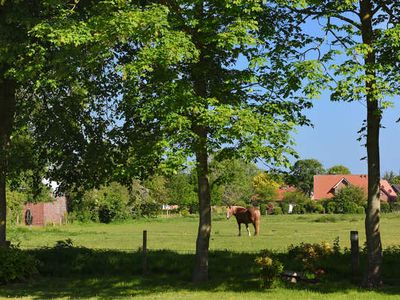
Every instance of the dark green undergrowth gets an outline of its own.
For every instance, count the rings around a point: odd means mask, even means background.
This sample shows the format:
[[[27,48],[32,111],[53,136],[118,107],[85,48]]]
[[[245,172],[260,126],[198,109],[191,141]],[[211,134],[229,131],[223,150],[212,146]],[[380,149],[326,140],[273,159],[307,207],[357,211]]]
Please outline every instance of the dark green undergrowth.
[[[148,261],[149,271],[146,276],[142,276],[142,255],[139,251],[129,252],[106,250],[96,250],[85,248],[75,247],[68,240],[58,243],[55,247],[30,250],[20,250],[41,261],[38,267],[39,275],[29,281],[16,284],[9,284],[0,288],[0,297],[26,297],[39,299],[60,297],[77,298],[109,298],[139,296],[150,296],[154,294],[168,292],[186,292],[194,293],[204,291],[265,293],[260,287],[259,269],[255,263],[256,253],[245,253],[226,251],[216,251],[210,252],[210,281],[204,285],[196,286],[191,283],[191,272],[194,261],[194,254],[181,253],[165,250],[148,252]],[[323,294],[334,293],[345,293],[357,291],[361,277],[354,282],[350,276],[350,254],[346,251],[335,253],[325,257],[318,262],[320,267],[325,270],[325,274],[312,283],[302,282],[295,284],[280,282],[277,288],[286,291],[300,290]],[[384,279],[385,285],[378,293],[384,295],[393,295],[400,294],[400,269],[396,266],[400,264],[400,247],[393,247],[385,251],[384,264]],[[282,262],[286,270],[301,270],[304,266],[293,257],[293,250],[285,253],[273,253]],[[365,261],[365,256],[361,253],[361,266]]]

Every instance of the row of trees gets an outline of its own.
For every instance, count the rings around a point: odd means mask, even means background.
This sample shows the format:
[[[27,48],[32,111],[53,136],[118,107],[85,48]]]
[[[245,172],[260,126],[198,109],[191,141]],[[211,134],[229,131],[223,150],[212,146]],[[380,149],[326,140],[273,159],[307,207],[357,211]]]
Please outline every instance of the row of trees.
[[[365,101],[367,108],[366,121],[360,132],[366,135],[369,183],[366,224],[368,259],[366,286],[379,286],[382,254],[379,226],[379,184],[380,176],[379,153],[379,132],[383,110],[389,106],[384,97],[399,94],[399,39],[399,3],[384,0],[314,1],[196,1],[177,0],[171,1],[21,1],[17,3],[6,0],[0,3],[0,245],[6,245],[6,183],[8,176],[22,174],[14,171],[9,163],[15,153],[11,151],[14,137],[26,135],[33,141],[33,172],[60,182],[62,189],[93,187],[111,179],[128,184],[135,178],[144,178],[155,169],[171,172],[183,166],[189,157],[195,161],[199,207],[199,221],[194,281],[203,281],[208,279],[208,248],[211,230],[211,189],[209,179],[209,157],[217,152],[219,158],[240,157],[249,160],[259,158],[273,164],[288,164],[287,155],[292,155],[290,131],[297,125],[308,124],[300,110],[310,107],[309,99],[317,97],[322,90],[330,90],[332,100]],[[310,34],[303,30],[308,23],[319,29]]]

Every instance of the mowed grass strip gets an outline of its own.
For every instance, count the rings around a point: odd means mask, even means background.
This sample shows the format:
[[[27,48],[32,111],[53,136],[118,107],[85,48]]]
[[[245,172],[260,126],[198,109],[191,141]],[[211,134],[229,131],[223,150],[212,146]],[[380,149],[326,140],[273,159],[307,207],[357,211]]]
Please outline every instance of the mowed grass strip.
[[[184,252],[194,252],[198,223],[197,216],[190,217],[162,217],[154,219],[144,219],[121,223],[107,224],[70,224],[63,226],[31,227],[33,228],[9,226],[9,239],[23,248],[51,247],[59,240],[71,239],[75,246],[81,246],[94,249],[116,249],[129,251],[138,249],[142,244],[142,230],[148,230],[148,249],[165,249]],[[359,230],[360,245],[365,244],[364,215],[274,215],[262,217],[260,235],[256,237],[248,237],[245,228],[242,224],[242,237],[237,237],[238,231],[235,219],[226,220],[222,215],[214,215],[210,245],[210,250],[225,250],[241,252],[257,252],[263,249],[284,250],[291,244],[298,244],[302,242],[312,243],[324,241],[332,243],[338,236],[342,247],[349,247],[349,235],[351,230]],[[400,213],[382,214],[381,227],[383,246],[400,245]],[[250,226],[252,235],[255,230]]]

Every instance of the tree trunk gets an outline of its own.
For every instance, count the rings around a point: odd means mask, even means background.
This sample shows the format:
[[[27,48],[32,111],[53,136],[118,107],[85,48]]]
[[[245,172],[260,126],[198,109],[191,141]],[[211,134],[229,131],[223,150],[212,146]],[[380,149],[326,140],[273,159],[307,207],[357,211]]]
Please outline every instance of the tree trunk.
[[[199,214],[199,222],[198,233],[196,243],[196,252],[195,265],[193,273],[193,282],[198,283],[208,281],[208,264],[209,242],[211,230],[211,202],[210,187],[208,179],[208,163],[207,140],[207,132],[206,128],[202,127],[197,129],[199,141],[196,153],[198,184]]]
[[[376,73],[374,69],[376,61],[375,52],[372,47],[374,38],[373,33],[372,18],[373,14],[372,9],[372,4],[370,0],[360,0],[360,15],[362,26],[362,35],[363,43],[371,46],[371,51],[366,55],[365,59],[366,75],[371,80],[366,81],[367,97],[367,146],[368,168],[368,204],[366,214],[365,223],[367,246],[367,267],[364,279],[363,285],[368,288],[375,288],[381,285],[382,247],[380,233],[380,165],[379,142],[379,136],[381,117],[375,82]]]
[[[7,211],[6,202],[6,186],[7,164],[7,152],[15,110],[15,82],[10,79],[5,79],[2,75],[5,73],[0,71],[0,142],[0,247],[4,247],[7,245],[6,240],[6,222],[7,220],[6,215]]]

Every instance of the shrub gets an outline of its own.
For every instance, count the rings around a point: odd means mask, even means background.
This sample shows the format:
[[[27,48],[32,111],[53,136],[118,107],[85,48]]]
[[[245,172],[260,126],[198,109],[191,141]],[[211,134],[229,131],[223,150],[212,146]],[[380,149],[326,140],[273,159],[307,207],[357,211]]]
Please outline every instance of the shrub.
[[[282,212],[282,208],[278,206],[279,207],[275,207],[274,210],[273,214],[276,215],[280,215],[284,212]]]
[[[4,284],[10,282],[23,281],[30,278],[34,275],[38,274],[37,268],[39,264],[39,261],[30,255],[16,247],[12,247],[8,248],[0,248],[0,284]]]
[[[260,204],[260,214],[262,215],[266,215],[267,210],[266,205],[267,204]]]
[[[260,256],[255,259],[256,264],[260,267],[260,273],[261,287],[265,288],[269,288],[273,287],[278,280],[283,270],[283,266],[281,262],[277,259],[273,257],[273,255],[267,250],[262,251]]]
[[[398,201],[394,202],[390,204],[391,208],[391,211],[396,212],[400,212],[400,202],[396,202]]]
[[[348,186],[340,189],[336,194],[333,199],[336,204],[336,213],[356,213],[358,208],[358,207],[362,206],[366,204],[366,199],[365,194],[362,188],[355,186]]]
[[[190,213],[188,209],[187,208],[183,208],[179,210],[180,215],[183,216],[188,216]]]
[[[293,213],[296,214],[302,214],[306,213],[306,210],[303,204],[296,204],[293,209]]]
[[[319,203],[318,202],[315,206],[315,208],[314,212],[322,214],[325,213],[325,209],[323,205]]]
[[[317,269],[321,267],[321,259],[326,257],[334,253],[334,252],[330,244],[325,242],[319,243],[321,244],[316,243],[312,244],[308,243],[302,243],[297,246],[291,245],[288,249],[288,253],[290,257],[293,257],[298,264],[304,271],[308,271],[313,272],[317,270]]]
[[[381,202],[381,212],[383,213],[387,213],[391,212],[391,208],[389,204],[390,203],[385,202]]]
[[[304,203],[304,206],[307,213],[324,213],[324,207],[318,202],[311,200],[309,200]]]
[[[336,212],[336,205],[334,201],[331,200],[326,202],[326,207],[325,211],[330,214],[332,214]]]
[[[365,208],[360,206],[359,206],[356,211],[357,214],[365,214]]]
[[[283,196],[283,201],[289,203],[302,204],[310,200],[310,198],[306,195],[304,193],[300,192],[296,191],[298,192],[289,192],[285,193],[284,198]]]
[[[280,205],[281,209],[282,207],[282,212],[285,214],[287,214],[289,210],[289,204],[284,202],[281,202]]]
[[[353,214],[357,213],[358,209],[360,206],[353,202],[345,202],[343,206],[342,207],[342,213],[348,213]]]

